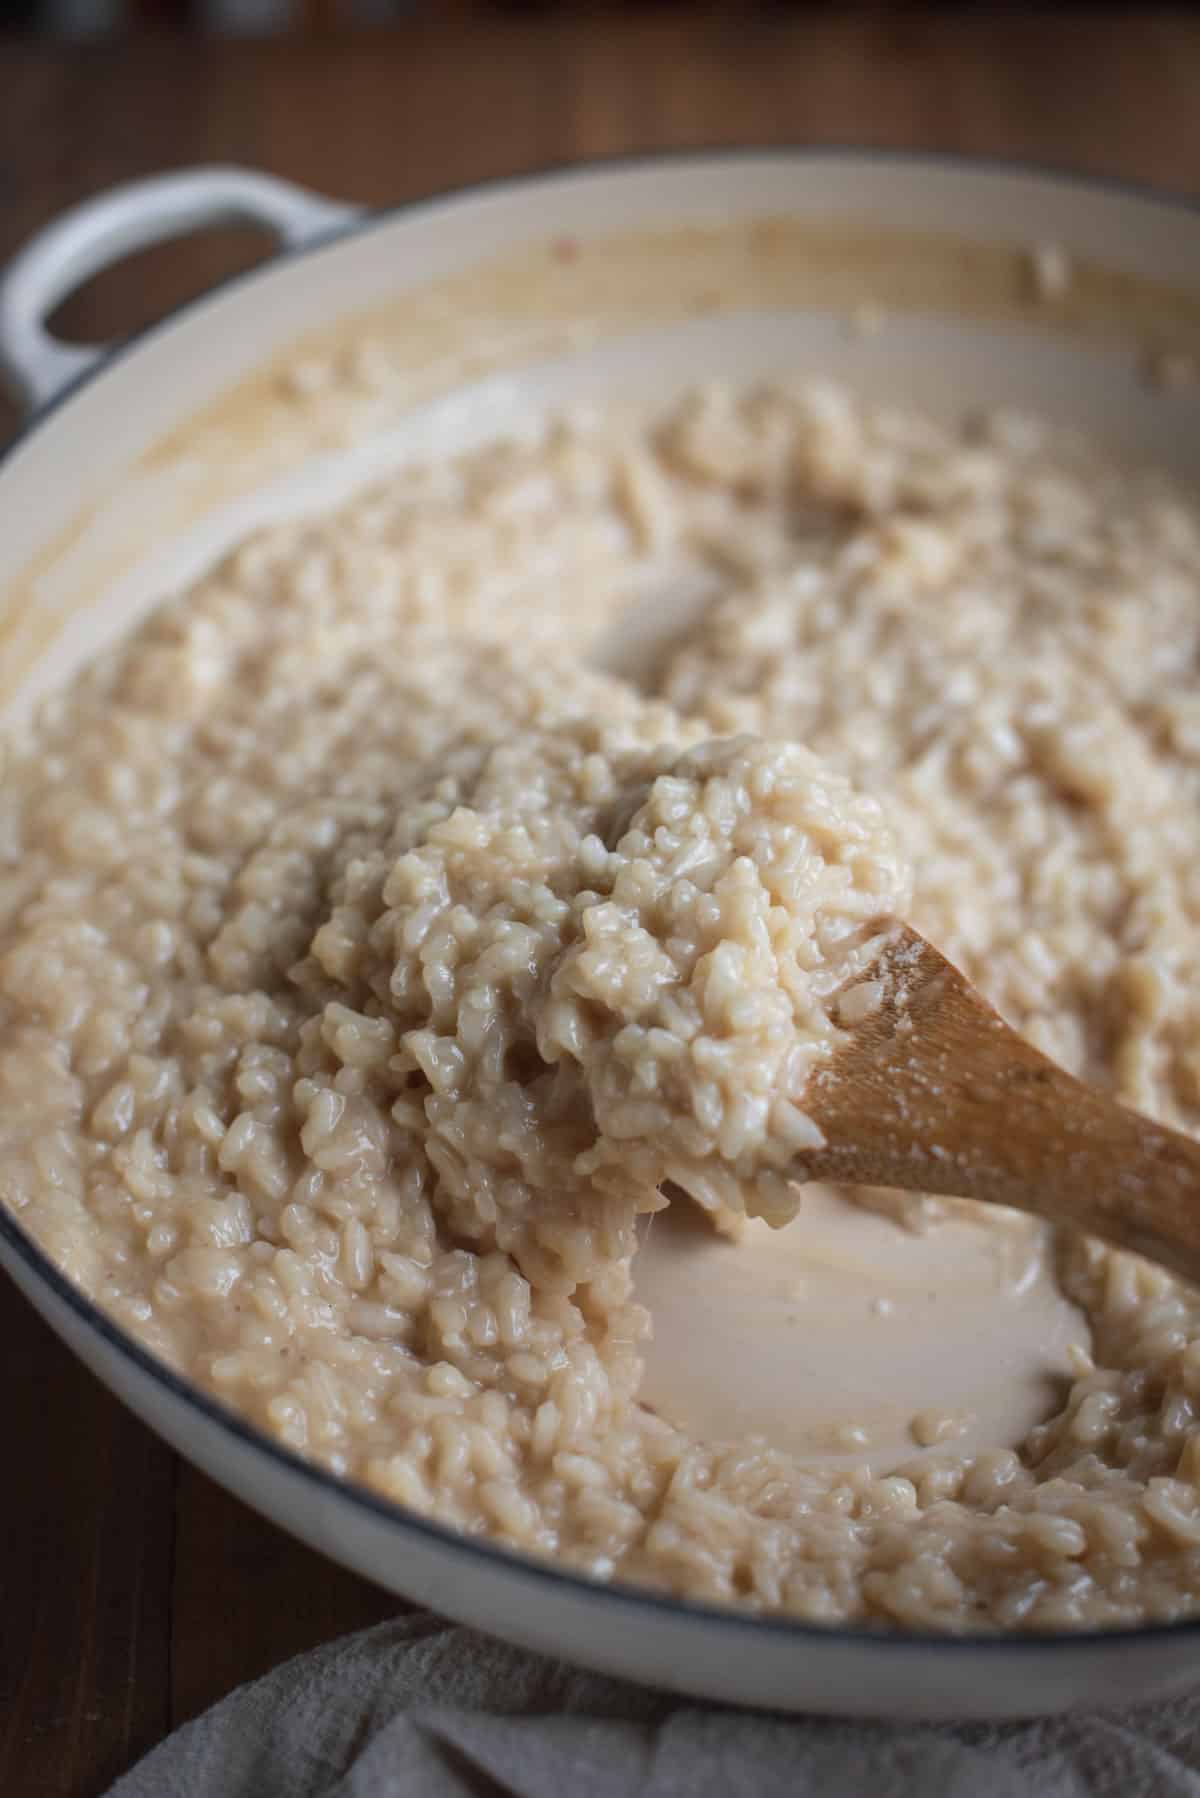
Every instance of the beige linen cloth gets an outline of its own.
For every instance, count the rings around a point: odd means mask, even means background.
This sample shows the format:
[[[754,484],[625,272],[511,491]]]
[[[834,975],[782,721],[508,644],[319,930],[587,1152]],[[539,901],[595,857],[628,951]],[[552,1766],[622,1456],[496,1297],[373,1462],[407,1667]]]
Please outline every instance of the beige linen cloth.
[[[1042,1722],[996,1725],[891,1725],[769,1716],[682,1700],[548,1661],[420,1613],[353,1635],[296,1659],[236,1692],[164,1742],[112,1788],[111,1798],[811,1798],[1200,1798],[1200,1681],[1195,1695],[1129,1711],[1081,1714]]]

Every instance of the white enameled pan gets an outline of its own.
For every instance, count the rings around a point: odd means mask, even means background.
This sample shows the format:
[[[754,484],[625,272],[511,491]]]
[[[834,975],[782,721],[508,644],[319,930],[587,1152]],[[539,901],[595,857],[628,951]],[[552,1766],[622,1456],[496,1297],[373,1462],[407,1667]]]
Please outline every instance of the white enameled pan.
[[[868,392],[953,411],[1004,402],[1040,410],[1193,474],[1200,463],[1200,390],[1146,379],[1155,359],[1176,370],[1200,349],[1200,214],[1142,192],[1046,174],[942,159],[823,152],[717,154],[611,164],[490,185],[370,217],[261,175],[225,168],[166,175],[91,200],[40,234],[0,280],[0,367],[30,410],[29,426],[0,463],[0,705],[18,723],[28,705],[256,521],[332,501],[379,468],[483,439],[539,412],[598,399],[663,399],[704,374],[826,373]],[[711,1698],[784,1709],[884,1716],[1003,1717],[1169,1694],[1200,1676],[1200,1623],[1097,1636],[949,1639],[810,1627],[599,1585],[452,1533],[310,1466],[159,1365],[60,1275],[0,1204],[0,1264],[72,1349],[158,1433],[213,1477],[305,1542],[399,1593],[510,1639],[617,1674]],[[254,222],[276,234],[280,253],[113,352],[59,343],[43,322],[70,288],[133,248],[228,219]],[[1040,292],[1030,252],[1052,244],[1072,267],[1065,292]]]

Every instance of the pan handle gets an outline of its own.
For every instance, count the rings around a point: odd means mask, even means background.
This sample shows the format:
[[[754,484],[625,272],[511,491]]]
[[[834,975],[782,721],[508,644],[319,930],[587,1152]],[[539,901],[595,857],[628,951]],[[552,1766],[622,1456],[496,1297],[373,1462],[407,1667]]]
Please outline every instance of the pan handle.
[[[324,198],[276,177],[235,167],[214,166],[172,172],[117,186],[72,208],[32,238],[0,275],[0,375],[30,414],[51,402],[108,355],[108,346],[68,343],[52,335],[44,321],[62,299],[83,281],[131,252],[209,226],[230,223],[256,224],[271,232],[284,248],[296,248],[337,233],[356,219],[357,208]]]

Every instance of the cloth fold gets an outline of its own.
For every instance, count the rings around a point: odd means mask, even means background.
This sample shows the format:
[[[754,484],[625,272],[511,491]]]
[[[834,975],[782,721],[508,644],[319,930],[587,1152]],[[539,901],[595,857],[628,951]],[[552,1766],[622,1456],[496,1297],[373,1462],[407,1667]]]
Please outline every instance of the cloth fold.
[[[566,1667],[424,1614],[414,1614],[333,1642],[240,1689],[166,1740],[111,1788],[109,1798],[827,1798],[1177,1798],[1200,1798],[1200,1688],[1196,1694],[1131,1711],[1079,1714],[1036,1722],[994,1725],[894,1725],[761,1714],[690,1701]]]

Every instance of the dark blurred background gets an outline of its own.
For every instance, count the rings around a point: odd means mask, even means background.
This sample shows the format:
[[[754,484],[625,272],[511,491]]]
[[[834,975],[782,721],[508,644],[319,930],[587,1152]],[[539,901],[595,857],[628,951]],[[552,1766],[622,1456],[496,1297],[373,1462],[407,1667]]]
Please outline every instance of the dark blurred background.
[[[128,31],[190,28],[237,35],[329,31],[342,27],[510,15],[547,16],[602,10],[620,14],[662,10],[671,0],[658,0],[654,7],[641,0],[614,0],[605,8],[579,6],[576,0],[0,0],[0,15],[11,28],[64,40],[100,40]],[[678,11],[700,10],[688,0],[675,0]],[[771,0],[786,10],[791,0]],[[749,12],[762,9],[752,5],[743,9]]]
[[[550,17],[605,12],[616,16],[670,10],[684,14],[714,10],[690,0],[609,0],[608,5],[586,5],[577,0],[0,0],[0,22],[13,32],[34,33],[65,42],[101,41],[128,32],[194,29],[232,35],[327,33],[341,28],[409,22],[485,19],[498,16]],[[768,13],[829,14],[828,0],[752,0],[724,10],[750,15]],[[870,10],[905,15],[922,10],[901,0]],[[1061,4],[1032,8],[1040,12],[1081,10],[1079,5],[1065,7]],[[1134,17],[1145,9],[1132,2],[1116,9]],[[962,5],[949,0],[946,10],[962,10]]]
[[[0,0],[0,17],[11,29],[42,34],[59,40],[92,41],[132,31],[193,28],[240,35],[330,30],[338,27],[512,12],[545,12],[579,10],[558,0]]]
[[[946,150],[1053,163],[1200,194],[1200,11],[1188,6],[914,4],[907,0],[852,6],[816,0],[335,0],[0,0],[0,263],[53,214],[113,183],[188,163],[220,161],[257,165],[332,195],[382,206],[453,185],[586,157],[727,143],[857,143],[880,147]],[[271,249],[260,233],[224,228],[156,247],[91,280],[61,307],[54,323],[65,335],[114,340]],[[16,417],[0,395],[0,439]]]

